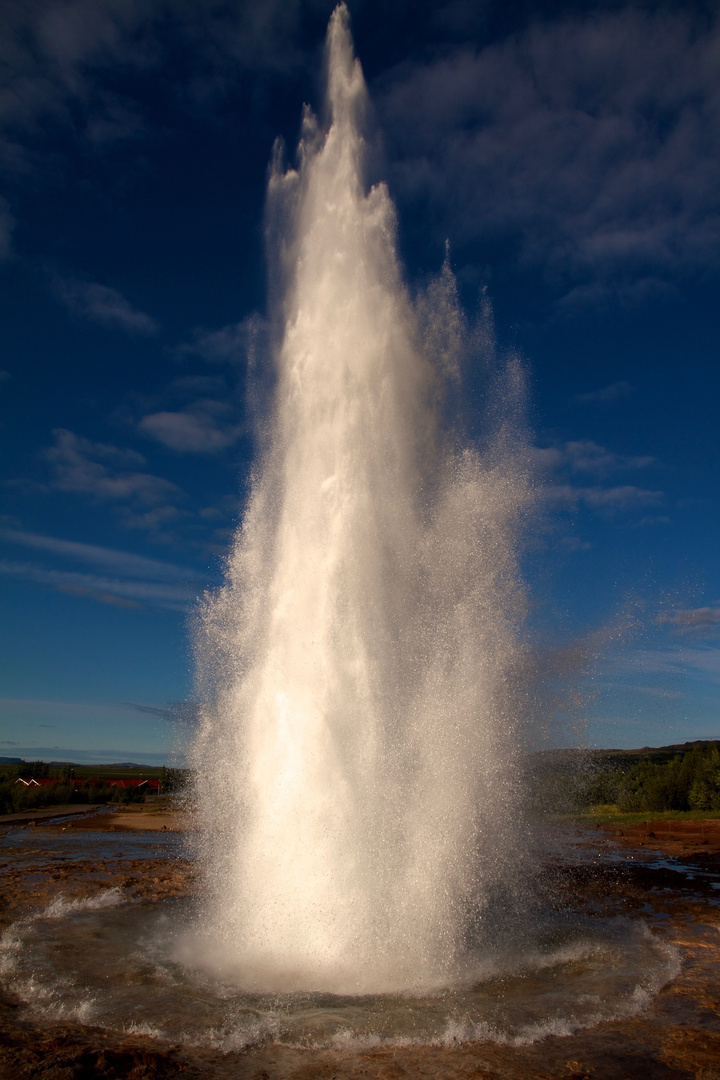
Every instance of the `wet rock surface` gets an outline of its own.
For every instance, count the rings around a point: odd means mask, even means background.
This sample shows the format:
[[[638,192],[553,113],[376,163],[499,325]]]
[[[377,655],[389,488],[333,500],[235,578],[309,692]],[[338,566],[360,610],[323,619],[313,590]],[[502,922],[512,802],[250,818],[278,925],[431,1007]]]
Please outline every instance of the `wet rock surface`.
[[[361,1077],[382,1080],[429,1077],[467,1080],[720,1080],[720,892],[712,887],[720,880],[720,856],[715,845],[692,836],[692,848],[677,849],[673,844],[689,844],[686,830],[669,831],[667,848],[656,829],[651,853],[633,836],[611,837],[605,832],[580,838],[581,857],[563,859],[561,853],[546,861],[540,886],[556,903],[594,914],[642,917],[660,937],[680,949],[682,972],[656,996],[647,1011],[629,1020],[607,1022],[566,1037],[550,1036],[526,1047],[489,1043],[362,1050],[301,1050],[268,1043],[227,1054],[80,1024],[41,1022],[27,1006],[7,992],[0,999],[0,1077],[75,1080],[94,1078],[214,1077],[241,1080],[325,1080]],[[62,852],[56,844],[58,825],[29,827],[21,838],[5,829],[0,834],[0,926],[4,927],[45,906],[60,894],[67,899],[87,898],[107,888],[119,887],[132,898],[158,902],[192,893],[193,863],[179,851],[159,853],[151,847],[134,853],[131,821],[120,844],[102,849],[102,835],[111,824],[92,824],[93,837],[82,842],[79,830],[65,835]],[[100,851],[83,849],[83,843],[101,843]]]

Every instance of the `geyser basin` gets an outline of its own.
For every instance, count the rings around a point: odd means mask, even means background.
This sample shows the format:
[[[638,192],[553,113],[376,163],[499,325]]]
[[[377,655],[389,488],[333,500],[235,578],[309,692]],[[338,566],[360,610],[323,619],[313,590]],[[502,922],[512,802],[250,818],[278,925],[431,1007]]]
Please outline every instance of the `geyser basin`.
[[[641,1010],[660,987],[677,973],[677,956],[642,927],[621,921],[576,921],[573,927],[547,920],[531,952],[505,958],[504,967],[462,987],[426,995],[402,994],[345,996],[323,993],[251,994],[179,960],[184,947],[178,929],[188,918],[181,903],[143,904],[127,902],[118,888],[86,901],[55,901],[43,913],[10,926],[0,941],[0,963],[5,984],[31,1005],[38,1018],[74,1020],[137,1034],[152,1034],[188,1044],[234,1050],[269,1039],[289,1045],[345,1047],[489,1039],[514,1043],[531,1042],[550,1033],[565,1034],[600,1021],[629,1016]]]

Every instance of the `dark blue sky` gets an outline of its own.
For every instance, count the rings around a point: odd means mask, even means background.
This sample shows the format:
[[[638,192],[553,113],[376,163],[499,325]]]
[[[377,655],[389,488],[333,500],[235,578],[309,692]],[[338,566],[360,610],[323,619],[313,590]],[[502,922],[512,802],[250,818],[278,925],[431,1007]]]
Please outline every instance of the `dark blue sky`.
[[[0,303],[2,334],[2,516],[0,524],[3,755],[84,760],[163,760],[184,731],[192,668],[186,621],[196,596],[220,580],[223,554],[239,517],[252,451],[248,396],[262,391],[266,290],[263,227],[264,188],[274,140],[281,135],[292,155],[304,102],[320,107],[323,39],[331,2],[216,3],[193,0],[6,0],[0,13],[0,48],[7,81],[1,95]],[[680,3],[350,3],[355,41],[374,103],[377,144],[372,170],[387,181],[398,209],[400,245],[411,289],[440,269],[447,239],[467,314],[476,317],[486,288],[501,349],[518,351],[528,365],[543,510],[531,530],[526,569],[534,600],[531,628],[570,687],[583,686],[578,716],[590,716],[589,739],[602,745],[656,744],[720,735],[720,624],[717,286],[720,276],[720,30],[715,5]],[[475,405],[471,371],[467,404],[471,424]]]

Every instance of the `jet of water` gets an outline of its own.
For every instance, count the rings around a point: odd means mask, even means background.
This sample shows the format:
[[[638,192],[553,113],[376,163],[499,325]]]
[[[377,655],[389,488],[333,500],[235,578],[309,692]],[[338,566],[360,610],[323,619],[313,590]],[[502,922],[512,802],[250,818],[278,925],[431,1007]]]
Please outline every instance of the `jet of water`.
[[[494,383],[482,453],[447,427],[447,404],[458,385],[462,323],[449,266],[417,305],[403,282],[397,250],[395,212],[385,185],[365,185],[367,92],[359,62],[354,58],[347,9],[341,4],[330,19],[327,41],[327,121],[323,126],[306,110],[296,169],[275,168],[268,189],[272,252],[280,285],[272,302],[277,333],[274,399],[245,514],[228,561],[226,585],[205,603],[196,634],[203,719],[192,756],[197,782],[204,892],[201,921],[215,964],[249,989],[356,993],[439,986],[464,976],[472,959],[491,947],[496,912],[518,902],[524,852],[518,763],[523,711],[515,672],[521,663],[525,595],[518,569],[518,535],[531,495],[519,369],[514,364]]]

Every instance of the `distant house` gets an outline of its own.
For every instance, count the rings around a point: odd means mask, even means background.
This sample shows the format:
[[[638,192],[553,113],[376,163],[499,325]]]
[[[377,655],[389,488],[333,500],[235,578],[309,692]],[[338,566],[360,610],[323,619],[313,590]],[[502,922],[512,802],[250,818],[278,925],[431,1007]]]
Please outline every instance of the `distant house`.
[[[142,780],[138,779],[97,779],[93,778],[87,782],[96,784],[100,783],[109,786],[125,788],[143,788],[145,793],[159,793],[161,787],[160,780],[156,778]]]
[[[75,786],[81,785],[85,782],[81,780],[64,780],[60,781],[55,778],[41,777],[43,778],[34,778],[28,779],[20,778],[15,782],[22,784],[27,787],[48,787],[60,783],[64,785],[71,784]]]

